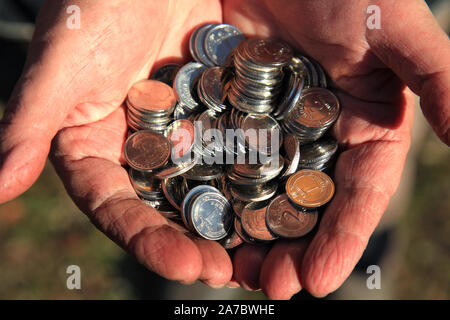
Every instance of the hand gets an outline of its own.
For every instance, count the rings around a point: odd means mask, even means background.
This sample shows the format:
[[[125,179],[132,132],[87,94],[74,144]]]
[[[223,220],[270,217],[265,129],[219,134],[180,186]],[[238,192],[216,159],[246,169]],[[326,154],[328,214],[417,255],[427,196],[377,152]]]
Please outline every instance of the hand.
[[[399,181],[409,144],[412,120],[412,97],[401,81],[422,97],[422,108],[434,129],[444,142],[449,143],[450,69],[450,48],[448,40],[422,2],[401,1],[381,5],[383,30],[367,30],[365,23],[368,1],[299,1],[294,4],[288,1],[204,1],[191,2],[133,1],[116,1],[79,2],[82,16],[81,30],[66,29],[66,13],[60,2],[48,1],[42,9],[24,73],[13,94],[1,125],[0,203],[16,197],[32,185],[40,173],[51,146],[51,158],[70,195],[96,226],[150,269],[166,278],[188,283],[199,279],[212,287],[220,287],[232,280],[247,289],[262,289],[271,298],[289,298],[303,287],[315,296],[323,296],[339,287],[355,266]],[[227,253],[218,243],[186,236],[180,228],[164,219],[157,211],[143,204],[137,197],[123,168],[122,148],[127,131],[123,101],[130,86],[148,75],[153,68],[170,61],[180,62],[188,59],[187,42],[191,30],[206,22],[224,22],[235,25],[248,35],[272,35],[280,37],[320,62],[331,77],[343,107],[342,113],[335,127],[335,135],[345,150],[338,159],[335,174],[337,193],[324,215],[317,233],[313,238],[293,241],[278,241],[270,248],[244,245],[236,250],[232,263]]]

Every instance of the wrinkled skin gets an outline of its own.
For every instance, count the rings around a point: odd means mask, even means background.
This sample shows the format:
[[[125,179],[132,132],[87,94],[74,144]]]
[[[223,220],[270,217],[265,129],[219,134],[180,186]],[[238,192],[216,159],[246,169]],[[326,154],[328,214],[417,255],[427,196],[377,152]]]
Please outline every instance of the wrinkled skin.
[[[410,142],[413,113],[413,97],[404,84],[421,97],[421,107],[431,126],[444,143],[449,144],[450,86],[450,44],[423,2],[414,0],[380,1],[382,30],[367,30],[366,25],[368,1],[359,0],[339,1],[326,0],[282,1],[163,1],[135,0],[79,1],[48,1],[41,12],[25,69],[8,105],[1,127],[0,202],[8,201],[26,191],[38,177],[45,163],[48,153],[69,194],[80,208],[102,232],[133,255],[151,270],[168,279],[189,283],[199,279],[211,287],[238,286],[251,290],[262,288],[269,298],[286,300],[303,288],[316,296],[324,296],[338,288],[354,268],[399,182]],[[185,235],[182,228],[166,220],[155,210],[143,204],[137,197],[129,181],[122,153],[127,128],[123,101],[130,86],[164,63],[189,61],[187,42],[192,29],[206,22],[225,22],[235,25],[248,35],[277,36],[319,61],[331,78],[342,105],[342,113],[333,130],[343,150],[338,160],[335,172],[336,194],[323,216],[317,233],[307,238],[293,241],[278,241],[271,247],[240,246],[232,257],[217,243]],[[77,3],[81,8],[81,30],[71,30],[66,27],[66,6]]]

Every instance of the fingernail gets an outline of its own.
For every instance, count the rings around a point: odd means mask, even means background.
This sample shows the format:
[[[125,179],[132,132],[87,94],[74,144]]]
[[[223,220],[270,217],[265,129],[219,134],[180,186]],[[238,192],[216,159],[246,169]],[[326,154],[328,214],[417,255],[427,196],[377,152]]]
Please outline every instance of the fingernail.
[[[205,280],[200,280],[201,282],[210,287],[214,289],[219,289],[224,287],[224,284],[214,284],[209,282]]]

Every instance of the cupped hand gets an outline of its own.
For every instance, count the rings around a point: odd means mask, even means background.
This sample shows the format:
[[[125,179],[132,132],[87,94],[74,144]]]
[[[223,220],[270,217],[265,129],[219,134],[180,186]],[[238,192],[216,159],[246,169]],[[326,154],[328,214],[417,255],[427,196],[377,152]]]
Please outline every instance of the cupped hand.
[[[446,144],[450,143],[450,43],[422,1],[381,2],[381,29],[369,30],[366,25],[368,1],[263,1],[123,1],[72,1],[81,7],[81,29],[68,29],[66,23],[68,15],[59,1],[48,1],[42,8],[24,72],[14,91],[0,126],[0,202],[8,201],[28,189],[40,175],[49,151],[53,163],[73,200],[99,229],[152,270],[168,279],[189,283],[198,279],[213,287],[238,284],[247,289],[262,289],[270,298],[287,299],[304,287],[315,296],[323,296],[338,288],[354,268],[399,182],[410,141],[414,98],[403,82],[421,97],[422,110],[435,131]],[[333,130],[342,148],[334,173],[337,193],[323,216],[316,235],[294,241],[277,241],[271,248],[243,245],[237,249],[232,259],[218,243],[189,236],[184,229],[168,221],[137,198],[124,168],[122,150],[127,130],[123,101],[128,90],[134,82],[147,77],[152,69],[167,62],[183,62],[188,60],[187,39],[194,28],[206,22],[223,22],[235,25],[248,35],[276,36],[285,40],[298,50],[318,60],[332,79],[332,84],[342,103],[342,113]]]

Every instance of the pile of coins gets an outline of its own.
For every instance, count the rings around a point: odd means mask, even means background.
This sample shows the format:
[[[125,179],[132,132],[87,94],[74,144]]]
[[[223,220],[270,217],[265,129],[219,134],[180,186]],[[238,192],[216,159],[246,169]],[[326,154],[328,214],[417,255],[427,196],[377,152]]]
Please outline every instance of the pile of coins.
[[[301,142],[306,143],[315,141],[323,135],[337,119],[339,108],[339,102],[336,96],[330,91],[326,89],[313,87],[304,90],[300,99],[283,121],[283,129],[287,132],[293,134],[299,138]]]
[[[334,157],[336,154],[338,147],[337,140],[330,136],[326,136],[312,143],[302,145],[300,149],[302,156],[299,163],[299,167],[302,169],[310,169],[315,170],[324,171],[333,164]]]
[[[282,82],[284,74],[282,68],[292,59],[293,53],[289,46],[277,40],[273,39],[254,38],[243,41],[235,50],[234,57],[235,76],[231,84],[228,96],[230,103],[236,108],[243,112],[250,113],[270,113],[275,109],[282,86]]]
[[[129,91],[126,99],[127,113],[127,121],[130,128],[135,131],[148,129],[162,133],[166,130],[168,124],[172,122],[172,115],[177,101],[172,88],[168,85],[159,81],[153,80],[137,82]]]
[[[188,230],[206,239],[219,241],[227,250],[242,243],[263,244],[279,238],[298,238],[310,232],[317,224],[320,210],[333,198],[334,183],[326,173],[333,165],[338,149],[337,141],[327,133],[338,118],[340,107],[337,97],[327,89],[327,77],[319,63],[308,57],[298,54],[286,43],[272,38],[246,38],[236,27],[224,24],[205,24],[194,31],[189,40],[190,52],[195,61],[182,65],[170,64],[161,67],[152,74],[151,79],[136,83],[130,90],[126,102],[128,108],[127,117],[130,133],[124,147],[124,154],[129,167],[130,180],[137,194],[147,204],[157,209],[166,217],[183,224]],[[259,133],[254,140],[249,132]],[[229,140],[228,132],[234,133]]]
[[[275,158],[275,160],[265,164],[238,164],[230,165],[227,172],[227,177],[230,184],[229,189],[232,196],[237,199],[246,202],[254,202],[263,201],[271,198],[276,192],[278,187],[278,183],[275,179],[278,177],[284,166],[284,158],[281,156]]]

